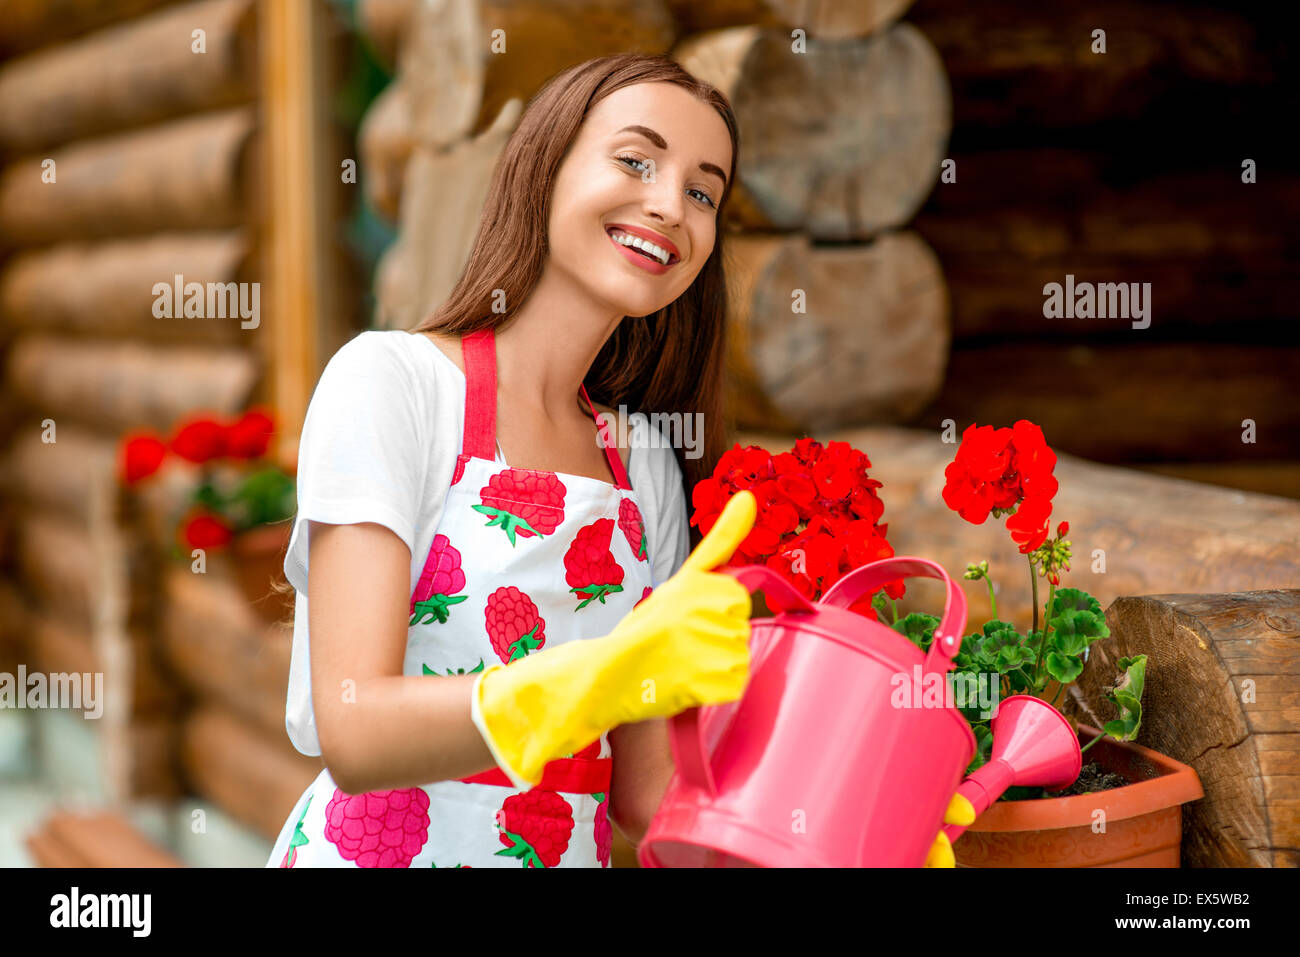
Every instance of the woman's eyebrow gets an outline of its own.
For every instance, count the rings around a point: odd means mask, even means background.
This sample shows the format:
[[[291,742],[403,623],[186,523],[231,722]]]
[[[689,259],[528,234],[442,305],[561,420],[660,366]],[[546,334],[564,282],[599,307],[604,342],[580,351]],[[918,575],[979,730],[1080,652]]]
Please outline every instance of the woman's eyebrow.
[[[643,136],[652,142],[657,148],[665,150],[669,148],[665,139],[657,132],[652,129],[642,125],[631,125],[617,131],[616,135],[626,132],[632,132]],[[701,171],[715,175],[721,180],[725,189],[727,181],[725,173],[716,165],[708,162],[702,162],[698,165]]]

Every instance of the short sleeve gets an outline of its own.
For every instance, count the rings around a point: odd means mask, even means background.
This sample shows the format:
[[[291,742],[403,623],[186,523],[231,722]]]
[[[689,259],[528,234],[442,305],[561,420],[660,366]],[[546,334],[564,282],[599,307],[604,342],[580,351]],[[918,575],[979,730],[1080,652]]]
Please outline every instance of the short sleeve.
[[[389,528],[413,551],[423,473],[427,460],[426,412],[410,359],[393,337],[374,330],[359,334],[335,353],[322,373],[306,412],[299,446],[297,472],[297,511],[283,568],[287,579],[301,594],[307,594],[309,521],[337,524],[376,523]]]
[[[689,528],[682,472],[671,444],[661,431],[642,416],[634,416],[633,440],[629,463],[629,476],[638,495],[649,512],[646,518],[653,586],[657,587],[678,571],[689,553]]]

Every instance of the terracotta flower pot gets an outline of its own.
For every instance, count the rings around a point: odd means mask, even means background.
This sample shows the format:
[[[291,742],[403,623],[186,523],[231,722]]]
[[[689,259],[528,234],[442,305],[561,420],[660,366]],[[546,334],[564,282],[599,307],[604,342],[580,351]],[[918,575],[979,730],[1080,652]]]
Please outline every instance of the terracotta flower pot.
[[[230,543],[230,555],[235,577],[247,601],[266,623],[271,624],[292,616],[294,605],[294,593],[280,594],[273,590],[272,581],[283,581],[282,567],[292,529],[291,521],[276,524],[261,526],[236,535]]]
[[[959,866],[975,867],[1179,867],[1182,804],[1204,797],[1201,785],[1193,768],[1149,749],[1107,737],[1084,753],[1084,762],[1093,761],[1133,782],[1123,787],[1068,797],[996,802],[952,845]],[[1100,733],[1095,728],[1079,724],[1079,737],[1085,745]]]

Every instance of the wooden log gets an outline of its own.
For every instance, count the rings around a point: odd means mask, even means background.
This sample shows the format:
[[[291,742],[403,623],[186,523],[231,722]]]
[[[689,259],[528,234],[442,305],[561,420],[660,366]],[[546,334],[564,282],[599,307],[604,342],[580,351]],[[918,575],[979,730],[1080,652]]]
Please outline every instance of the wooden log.
[[[292,627],[261,625],[234,584],[212,573],[197,576],[184,567],[170,566],[164,577],[165,602],[158,636],[170,666],[201,699],[217,703],[263,728],[269,736],[285,736],[285,703],[292,643]]]
[[[685,32],[700,32],[728,27],[750,25],[782,30],[788,35],[793,28],[803,29],[811,39],[830,40],[861,38],[877,32],[897,20],[912,4],[914,0],[857,0],[851,3],[810,3],[806,0],[670,0],[670,5]]]
[[[400,79],[388,85],[375,100],[365,114],[358,135],[363,171],[362,182],[366,197],[379,213],[394,222],[398,217],[403,178],[414,144],[410,99],[405,86]]]
[[[415,0],[359,0],[356,6],[356,18],[362,32],[369,40],[381,63],[391,71],[397,62],[399,48],[404,38],[408,35],[414,14]]]
[[[84,524],[56,513],[32,510],[18,518],[16,557],[24,588],[46,614],[73,625],[89,628],[97,621],[107,584],[103,567],[99,562],[98,543],[91,540],[92,531]],[[140,549],[124,539],[119,553],[125,560],[126,581],[138,581],[147,561]],[[143,595],[132,603],[128,594],[127,612],[142,610]]]
[[[1077,282],[1149,282],[1153,305],[1151,330],[1143,330],[1146,337],[1185,336],[1188,329],[1218,327],[1230,320],[1236,329],[1269,321],[1290,323],[1296,291],[1294,277],[1300,257],[1300,243],[1275,227],[1277,209],[1300,208],[1300,185],[1284,180],[1243,187],[1236,172],[1168,171],[1143,179],[1095,154],[1061,149],[997,150],[955,157],[956,182],[940,184],[912,224],[938,253],[953,290],[954,334],[958,340],[994,335],[1089,336],[1131,329],[1125,316],[1051,320],[1043,318],[1044,285],[1074,275]]]
[[[38,507],[84,524],[89,524],[91,504],[97,494],[107,495],[116,482],[117,442],[113,438],[79,427],[74,423],[56,423],[55,441],[47,442],[42,439],[43,430],[38,421],[14,438],[0,464],[0,480],[7,495],[29,507]]]
[[[243,231],[159,234],[143,238],[93,243],[68,243],[15,255],[0,275],[0,317],[9,325],[21,331],[69,332],[111,337],[148,339],[154,342],[236,342],[244,331],[239,296],[229,284],[252,280],[249,242]],[[227,316],[186,317],[174,315],[176,275],[182,276],[182,290],[191,282],[202,285],[206,313],[208,283],[218,284],[213,305],[226,308]],[[173,317],[157,316],[153,310],[163,296],[172,307]],[[246,294],[244,305],[252,305]]]
[[[401,49],[398,71],[411,92],[415,139],[429,147],[445,146],[485,129],[510,99],[527,100],[551,78],[566,68],[599,56],[630,51],[664,53],[671,47],[677,29],[663,0],[646,0],[630,4],[617,0],[553,0],[544,4],[510,2],[506,0],[451,0],[441,3],[417,3],[409,40]],[[506,42],[506,52],[526,50],[527,56],[501,55],[493,46],[493,31]]]
[[[30,650],[29,665],[47,674],[103,674],[103,688],[108,689],[122,684],[119,675],[108,675],[89,630],[78,629],[57,618],[32,613],[28,618]],[[162,663],[150,635],[142,630],[129,635],[131,658],[128,690],[131,716],[145,718],[173,718],[179,713],[181,699],[172,674]]]
[[[466,263],[477,232],[494,165],[522,113],[522,104],[517,100],[507,103],[488,130],[443,152],[417,146],[405,170],[398,239],[383,254],[377,267],[375,285],[377,302],[375,324],[382,329],[411,329],[450,294]]]
[[[885,234],[869,245],[817,247],[801,236],[728,236],[726,253],[729,259],[731,324],[728,398],[740,427],[796,431],[877,422],[906,421],[927,405],[940,390],[948,354],[947,298],[940,265],[926,243],[913,233]]]
[[[256,149],[252,147],[256,117],[251,106],[194,116],[124,134],[73,143],[52,152],[56,182],[42,182],[42,156],[34,156],[9,164],[0,174],[0,241],[17,246],[166,230],[223,229],[241,224],[247,217],[246,207],[257,194],[255,182]]]
[[[1083,700],[1072,710],[1109,720],[1115,716],[1103,693],[1113,686],[1119,656],[1148,655],[1140,743],[1192,766],[1202,781],[1206,798],[1184,807],[1183,864],[1190,867],[1300,866],[1300,589],[1246,591],[1223,594],[1158,594],[1119,598],[1106,611],[1112,636],[1094,644],[1077,686]]]
[[[1300,580],[1300,558],[1294,546],[1300,538],[1300,502],[1218,488],[1095,463],[1060,452],[1054,473],[1060,484],[1051,516],[1052,530],[1061,520],[1069,521],[1074,560],[1061,585],[1087,590],[1105,607],[1122,596],[1164,593],[1197,593],[1292,587]],[[884,484],[878,491],[885,508],[881,521],[888,524],[887,538],[898,555],[916,555],[938,561],[962,586],[968,601],[968,632],[990,617],[986,585],[961,579],[967,564],[987,558],[997,590],[998,617],[1029,629],[1033,608],[1028,565],[1000,521],[991,519],[981,526],[970,525],[943,503],[944,470],[958,447],[942,441],[942,433],[884,427],[817,432],[819,441],[845,440],[871,458],[870,476]],[[938,583],[914,578],[899,610],[938,613],[942,607],[942,589]],[[736,438],[742,444],[757,444],[774,453],[791,448],[794,436],[743,431]],[[1040,603],[1046,600],[1045,585],[1039,592]]]
[[[744,26],[687,37],[671,54],[691,73],[715,85],[730,98],[745,148],[727,213],[736,224],[753,230],[803,231],[817,239],[862,240],[908,222],[935,185],[951,128],[951,105],[943,63],[923,34],[905,22],[867,39],[847,42],[807,42],[807,53],[793,54],[788,34]]]
[[[31,335],[18,341],[8,354],[7,375],[14,393],[43,415],[119,431],[143,426],[168,431],[180,417],[205,408],[229,416],[246,406],[259,371],[257,357],[242,349],[157,348],[140,343],[105,343]]]
[[[1045,131],[1086,127],[1117,120],[1147,122],[1173,104],[1201,120],[1241,89],[1264,89],[1280,81],[1268,52],[1269,36],[1241,13],[1198,4],[1162,7],[1156,16],[1150,7],[1109,0],[1082,7],[1057,6],[1018,0],[974,8],[957,0],[934,0],[918,5],[909,17],[936,46],[952,79],[955,110],[967,140],[978,128],[1020,129],[1040,143]],[[1101,27],[1108,33],[1105,55],[1092,53],[1093,31]]]
[[[0,51],[10,54],[56,42],[121,20],[140,15],[170,0],[8,0],[4,6],[5,30],[0,32]]]
[[[178,731],[175,715],[138,717],[120,727],[103,727],[105,762],[114,783],[111,793],[116,799],[175,799],[184,792],[177,769]]]
[[[221,708],[206,706],[199,709],[184,723],[182,760],[193,789],[269,840],[275,840],[294,805],[323,768],[319,758],[308,758],[294,750],[283,734],[277,739],[270,738],[255,726]]]
[[[1252,492],[1291,498],[1300,498],[1300,461],[1289,462],[1233,463],[1194,462],[1188,463],[1137,464],[1132,467],[1148,472],[1186,480]]]
[[[84,858],[55,838],[45,828],[28,833],[24,839],[24,844],[36,867],[43,868],[81,868],[87,866]]]
[[[252,0],[206,0],[173,7],[67,43],[47,48],[10,62],[0,69],[0,148],[14,154],[42,149],[71,140],[158,121],[186,113],[235,105],[252,99],[256,56]],[[205,30],[205,51],[194,52],[192,30]]]
[[[173,868],[185,866],[176,857],[144,835],[122,814],[108,809],[82,812],[61,809],[52,813],[31,837],[37,841],[33,852],[42,866],[68,866],[98,868]],[[48,857],[55,861],[76,861],[76,863],[45,863],[41,857]]]
[[[1300,458],[1300,405],[1294,401],[1296,381],[1300,380],[1300,349],[1209,343],[1147,343],[1139,341],[1142,331],[1134,329],[1131,341],[1105,346],[1036,343],[969,346],[953,352],[941,395],[915,420],[936,425],[950,417],[965,426],[970,423],[1008,425],[1027,416],[1042,427],[1051,446],[1094,460],[1116,463],[1184,460],[1190,449],[1207,458],[1222,461],[1258,461]],[[1254,442],[1245,442],[1247,421],[1255,422]]]

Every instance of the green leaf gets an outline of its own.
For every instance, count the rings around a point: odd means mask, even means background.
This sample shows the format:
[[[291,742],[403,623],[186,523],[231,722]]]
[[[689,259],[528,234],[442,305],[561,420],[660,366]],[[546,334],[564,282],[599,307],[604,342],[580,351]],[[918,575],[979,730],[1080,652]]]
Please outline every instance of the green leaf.
[[[898,621],[892,627],[923,651],[927,650],[934,632],[940,621],[936,616],[913,612]]]
[[[1083,661],[1078,657],[1066,655],[1053,651],[1047,654],[1045,664],[1048,672],[1054,679],[1062,684],[1069,684],[1076,680],[1083,670]]]
[[[887,596],[885,592],[882,588],[873,595],[871,602],[872,607],[880,617],[880,621],[884,621],[887,609],[888,609]]]
[[[1141,726],[1141,701],[1144,690],[1147,655],[1141,655],[1134,657],[1121,657],[1117,665],[1124,672],[1115,688],[1105,694],[1119,712],[1119,718],[1105,723],[1104,730],[1117,740],[1134,741]]]

